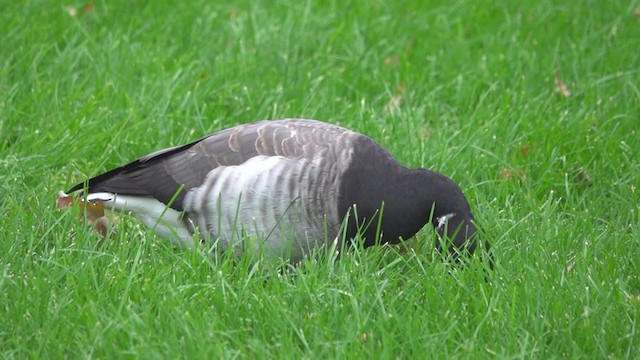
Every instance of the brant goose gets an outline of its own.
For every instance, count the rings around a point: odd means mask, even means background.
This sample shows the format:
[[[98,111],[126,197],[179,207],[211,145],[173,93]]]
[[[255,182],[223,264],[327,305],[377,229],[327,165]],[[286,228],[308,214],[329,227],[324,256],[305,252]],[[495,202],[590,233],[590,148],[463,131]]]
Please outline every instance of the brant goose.
[[[85,189],[87,206],[103,203],[107,209],[129,212],[158,234],[179,246],[192,248],[196,239],[222,250],[231,249],[237,255],[260,249],[273,257],[282,257],[296,263],[314,247],[337,244],[361,234],[365,247],[380,243],[395,243],[413,236],[429,221],[434,226],[441,239],[447,241],[451,254],[474,251],[476,247],[476,225],[468,203],[460,188],[446,176],[426,169],[410,169],[403,166],[385,149],[365,135],[344,128],[319,121],[302,119],[287,119],[240,125],[210,135],[188,144],[158,151],[73,186],[68,193]],[[58,204],[68,196],[60,191]]]

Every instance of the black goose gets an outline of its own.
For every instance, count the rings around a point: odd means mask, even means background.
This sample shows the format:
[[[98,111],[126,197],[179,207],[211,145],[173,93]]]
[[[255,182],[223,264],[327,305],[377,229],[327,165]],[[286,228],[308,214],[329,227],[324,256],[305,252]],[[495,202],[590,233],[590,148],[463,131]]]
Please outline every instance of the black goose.
[[[287,119],[241,125],[218,132],[188,144],[155,152],[78,184],[70,189],[69,193],[86,189],[88,202],[103,202],[108,209],[128,211],[161,236],[182,247],[194,247],[194,237],[212,242],[218,250],[232,249],[238,255],[248,251],[265,250],[271,256],[284,257],[294,262],[299,260],[312,248],[355,237],[360,232],[367,247],[379,242],[395,243],[411,237],[430,221],[441,237],[449,241],[452,254],[475,251],[476,245],[476,225],[468,203],[459,187],[444,175],[425,169],[410,169],[403,166],[386,150],[367,136],[341,127],[313,120]]]

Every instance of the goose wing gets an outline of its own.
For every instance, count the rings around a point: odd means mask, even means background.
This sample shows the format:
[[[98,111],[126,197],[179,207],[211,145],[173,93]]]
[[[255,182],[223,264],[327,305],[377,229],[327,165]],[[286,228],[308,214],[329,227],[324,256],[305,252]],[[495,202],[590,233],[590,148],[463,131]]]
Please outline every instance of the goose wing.
[[[233,127],[205,137],[188,144],[158,151],[142,157],[130,163],[92,178],[71,188],[68,193],[87,188],[89,193],[107,192],[125,195],[151,196],[179,211],[183,210],[184,197],[188,191],[201,185],[212,170],[224,166],[239,165],[256,156],[281,156],[286,158],[299,157],[312,159],[321,156],[338,157],[340,152],[331,152],[342,143],[343,135],[360,135],[341,127],[313,120],[297,119],[266,121]],[[178,193],[182,186],[183,190]]]

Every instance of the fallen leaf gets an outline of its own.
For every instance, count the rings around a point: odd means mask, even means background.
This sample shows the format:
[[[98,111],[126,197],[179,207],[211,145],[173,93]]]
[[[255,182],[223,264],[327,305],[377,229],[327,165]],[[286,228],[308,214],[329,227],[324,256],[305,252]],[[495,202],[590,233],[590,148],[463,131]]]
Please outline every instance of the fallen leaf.
[[[400,254],[403,255],[412,253],[412,247],[410,244],[404,243],[400,243],[395,246]]]
[[[360,337],[360,339],[362,342],[366,342],[368,338],[368,337],[367,333],[362,333]]]
[[[429,127],[427,127],[422,130],[421,134],[423,138],[426,138],[430,136],[434,133],[434,129]]]
[[[518,153],[526,157],[527,156],[528,156],[531,150],[531,145],[529,144],[524,144],[518,149]]]
[[[239,13],[239,9],[234,6],[230,8],[229,15],[229,19],[233,21],[234,20],[236,19]]]
[[[402,100],[402,96],[399,94],[395,94],[389,101],[385,106],[384,111],[387,113],[393,113],[396,111],[400,104]]]
[[[505,169],[498,175],[500,179],[507,180],[512,178],[517,177],[522,181],[526,180],[526,172],[523,170],[509,169]]]
[[[591,186],[593,183],[592,179],[589,174],[585,172],[583,168],[579,168],[573,171],[573,180],[576,184],[588,186]]]
[[[109,220],[106,216],[102,216],[102,217],[97,218],[94,223],[93,230],[99,233],[104,237],[105,237],[106,239],[109,228]]]
[[[383,60],[384,64],[391,67],[395,67],[399,65],[400,63],[400,58],[398,55],[394,55],[386,58]]]
[[[405,88],[404,84],[399,84],[401,85],[396,86],[396,93],[387,103],[384,108],[385,113],[393,113],[397,110],[399,106],[402,101],[403,95]]]
[[[411,54],[413,52],[415,43],[416,41],[416,35],[412,35],[406,43],[404,49],[405,55]]]
[[[560,78],[557,71],[554,74],[554,82],[556,86],[556,91],[560,92],[563,96],[568,97],[572,94],[570,90],[566,85]]]
[[[109,221],[105,214],[104,207],[104,203],[100,202],[88,202],[76,199],[71,195],[66,194],[62,191],[57,192],[58,198],[56,201],[56,205],[58,209],[63,209],[75,205],[86,214],[87,223],[93,225],[93,230],[101,234],[106,237],[109,227]],[[85,217],[83,213],[82,217]]]
[[[94,7],[93,1],[89,1],[84,5],[82,13],[84,14],[82,15],[86,15],[93,11]]]
[[[68,195],[62,191],[59,191],[57,195],[58,195],[58,199],[56,201],[56,205],[58,209],[62,209],[71,206],[74,202],[74,197],[70,195]]]
[[[634,15],[638,18],[640,18],[640,8],[635,8],[634,11]]]
[[[105,215],[104,208],[104,203],[100,202],[93,202],[79,201],[75,199],[72,195],[67,194],[62,191],[58,191],[57,207],[60,209],[76,204],[82,209],[86,209],[87,213],[88,220],[95,220]]]
[[[575,260],[574,262],[573,260],[567,267],[567,269],[566,267],[567,272],[571,272],[574,268],[576,264]]]

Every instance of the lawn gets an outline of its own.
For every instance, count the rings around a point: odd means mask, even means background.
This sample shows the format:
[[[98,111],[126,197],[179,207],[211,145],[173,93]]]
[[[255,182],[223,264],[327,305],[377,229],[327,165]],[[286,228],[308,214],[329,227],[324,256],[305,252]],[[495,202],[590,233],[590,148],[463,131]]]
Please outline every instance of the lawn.
[[[6,358],[372,358],[639,358],[640,340],[640,1],[361,1],[247,1],[222,2],[70,1],[5,1],[0,3],[0,356]],[[55,192],[154,150],[184,143],[235,124],[287,117],[315,118],[349,127],[372,137],[408,166],[432,168],[449,176],[461,185],[496,255],[496,268],[488,273],[476,261],[463,268],[445,266],[434,249],[434,231],[428,227],[406,243],[407,252],[395,247],[355,249],[337,261],[322,253],[284,271],[255,271],[246,260],[208,256],[203,250],[179,251],[129,218],[122,216],[113,237],[105,241],[81,222],[73,211],[55,209]]]

